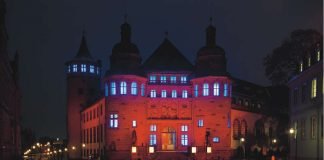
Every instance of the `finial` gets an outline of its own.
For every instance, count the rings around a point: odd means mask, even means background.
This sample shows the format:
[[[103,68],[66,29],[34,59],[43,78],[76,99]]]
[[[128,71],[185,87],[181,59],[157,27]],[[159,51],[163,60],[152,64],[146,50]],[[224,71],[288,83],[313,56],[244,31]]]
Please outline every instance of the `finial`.
[[[127,12],[124,16],[125,23],[127,23],[127,19],[128,17]]]
[[[165,31],[165,38],[168,38],[168,33],[169,35],[168,31]]]
[[[211,26],[212,24],[212,17],[209,18],[210,24]]]
[[[85,37],[86,36],[85,25],[83,24],[82,36]]]

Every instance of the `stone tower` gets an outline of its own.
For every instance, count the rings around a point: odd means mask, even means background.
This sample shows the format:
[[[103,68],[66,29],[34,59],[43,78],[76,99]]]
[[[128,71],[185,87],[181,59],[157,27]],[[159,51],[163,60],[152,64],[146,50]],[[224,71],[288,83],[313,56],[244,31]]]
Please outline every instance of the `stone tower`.
[[[83,34],[80,47],[78,52],[76,56],[65,64],[67,68],[67,129],[68,147],[70,151],[69,156],[70,159],[81,159],[81,150],[82,146],[81,141],[81,116],[80,114],[83,109],[91,103],[95,101],[99,97],[100,89],[100,80],[101,66],[101,62],[93,59],[88,49],[86,41],[85,35]]]

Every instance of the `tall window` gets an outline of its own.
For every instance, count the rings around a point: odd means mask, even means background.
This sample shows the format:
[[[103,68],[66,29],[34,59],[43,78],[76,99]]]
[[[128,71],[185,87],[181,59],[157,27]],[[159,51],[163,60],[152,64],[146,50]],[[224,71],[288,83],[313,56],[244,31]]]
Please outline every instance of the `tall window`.
[[[114,82],[112,82],[110,83],[111,87],[110,85],[111,93],[110,91],[111,95],[116,95],[116,83]]]
[[[81,72],[86,72],[86,64],[81,64]]]
[[[219,96],[219,83],[214,83],[213,90],[214,90],[213,93],[214,91],[213,95],[215,96]]]
[[[118,114],[116,113],[112,113],[114,114],[110,114],[110,128],[118,128]]]
[[[182,98],[188,98],[188,91],[187,90],[183,90],[182,93]]]
[[[317,87],[316,89],[317,85],[317,80],[315,77],[312,81],[311,94],[311,98],[316,98],[317,94]]]
[[[156,96],[156,90],[151,90],[150,95],[151,98],[155,98]]]
[[[177,91],[176,90],[172,90],[172,98],[176,98],[177,96]]]
[[[145,96],[145,88],[144,84],[141,84],[141,96]]]
[[[68,73],[72,72],[71,71],[71,67],[72,66],[68,65]]]
[[[176,83],[176,76],[171,76],[170,79],[171,83]]]
[[[316,116],[312,116],[311,119],[311,138],[314,139],[316,138],[316,129],[317,125],[316,120],[317,122]]]
[[[239,131],[241,131],[240,135],[243,137],[245,137],[247,134],[247,122],[244,120],[242,120],[241,123],[241,130]]]
[[[195,85],[194,88],[194,96],[197,97],[198,97],[198,85]]]
[[[228,84],[226,82],[224,85],[224,97],[227,97],[228,95]]]
[[[136,120],[133,120],[132,123],[132,127],[135,128],[136,128],[137,124]]]
[[[166,83],[166,76],[162,76],[160,77],[161,83]]]
[[[150,83],[156,83],[156,76],[155,75],[151,75],[150,78]]]
[[[320,55],[321,57],[320,52],[318,49],[317,53],[317,57],[316,55],[317,59],[316,57],[317,61],[320,61]]]
[[[120,84],[120,94],[124,95],[127,94],[127,85],[125,81],[122,81]]]
[[[89,69],[90,73],[95,73],[95,69],[94,65],[90,65],[90,71]]]
[[[161,92],[161,96],[162,98],[166,98],[167,97],[167,93],[166,90],[162,90]]]
[[[188,83],[187,82],[187,77],[185,76],[181,76],[181,78],[180,79],[182,84]]]
[[[108,85],[109,84],[105,83],[105,95],[107,98],[108,94]]]
[[[240,138],[240,131],[241,133],[240,129],[241,129],[239,120],[237,119],[235,119],[233,123],[233,137],[236,141],[237,140]]]
[[[303,62],[300,62],[299,67],[299,71],[302,72],[303,70]]]
[[[149,143],[152,147],[152,145],[156,145],[157,139],[156,141],[157,137],[156,139],[156,134],[150,134],[150,139]]]
[[[136,82],[132,82],[131,85],[131,94],[133,95],[137,95],[137,83]]]
[[[203,96],[208,96],[209,94],[209,84],[208,83],[204,83],[203,86]]]
[[[309,68],[311,65],[311,58],[310,55],[307,59],[308,65]]]
[[[188,146],[188,135],[186,134],[182,134],[181,137],[181,145],[184,146]]]
[[[77,72],[77,64],[73,64],[73,72]]]
[[[204,126],[203,119],[199,119],[198,122],[198,127],[203,127]]]

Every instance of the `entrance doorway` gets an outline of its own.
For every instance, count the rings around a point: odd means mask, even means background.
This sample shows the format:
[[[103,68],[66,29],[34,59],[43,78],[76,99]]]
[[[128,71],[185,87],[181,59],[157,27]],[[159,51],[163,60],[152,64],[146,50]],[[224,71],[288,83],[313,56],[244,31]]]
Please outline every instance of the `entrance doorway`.
[[[162,150],[175,150],[176,142],[176,133],[174,128],[168,127],[166,129],[165,127],[162,131],[161,138],[162,136]]]

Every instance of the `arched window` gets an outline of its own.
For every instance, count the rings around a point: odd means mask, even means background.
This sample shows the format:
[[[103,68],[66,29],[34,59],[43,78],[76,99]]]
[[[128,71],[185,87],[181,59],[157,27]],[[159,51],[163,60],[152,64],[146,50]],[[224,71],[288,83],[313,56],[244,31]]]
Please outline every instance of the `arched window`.
[[[151,90],[150,95],[151,98],[156,98],[156,90]]]
[[[213,87],[214,91],[213,95],[215,96],[219,96],[219,83],[214,83],[214,87],[213,85],[214,89]]]
[[[144,84],[141,84],[141,96],[145,96],[145,88]]]
[[[224,85],[224,97],[227,97],[228,95],[228,84],[226,82]]]
[[[108,95],[108,91],[109,93],[108,89],[108,85],[109,84],[105,83],[105,95],[107,98]]]
[[[110,83],[111,87],[110,85],[111,93],[110,91],[111,95],[116,95],[116,83],[114,82],[112,82]]]
[[[241,123],[241,131],[240,135],[243,137],[246,137],[247,135],[247,122],[244,120],[242,120]]]
[[[127,94],[127,85],[125,81],[122,81],[120,84],[120,94],[125,95],[123,94]]]
[[[177,91],[176,90],[172,90],[172,92],[171,93],[173,94],[171,94],[172,98],[177,98]]]
[[[136,82],[132,82],[131,85],[131,94],[133,95],[137,95],[137,83]]]
[[[188,94],[187,90],[183,90],[182,93],[182,98],[188,98]]]
[[[240,136],[240,131],[241,133],[240,129],[241,129],[240,123],[238,119],[235,119],[233,123],[233,136],[234,140],[239,140]]]
[[[208,96],[209,94],[209,87],[208,83],[204,83],[203,86],[203,96]]]

